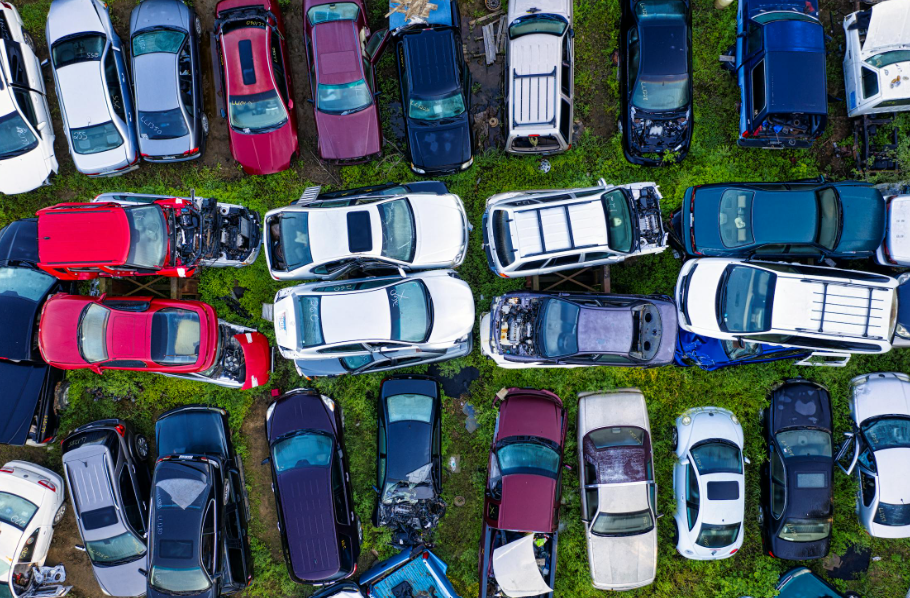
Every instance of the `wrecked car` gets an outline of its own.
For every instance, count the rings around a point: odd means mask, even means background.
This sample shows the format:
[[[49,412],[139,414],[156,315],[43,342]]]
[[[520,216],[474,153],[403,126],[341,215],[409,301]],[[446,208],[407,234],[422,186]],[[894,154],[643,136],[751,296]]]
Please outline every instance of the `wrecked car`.
[[[489,266],[494,273],[503,278],[540,275],[564,270],[619,263],[629,257],[659,253],[667,248],[667,234],[664,229],[660,205],[661,196],[655,183],[635,183],[617,186],[610,185],[600,178],[596,186],[584,188],[506,192],[489,197],[482,221],[483,245]]]
[[[198,198],[193,194],[188,198],[126,193],[104,193],[88,203],[63,203],[38,210],[38,251],[40,268],[62,280],[91,280],[100,276],[113,277],[154,275],[173,277],[191,277],[199,267],[239,267],[253,263],[260,252],[261,228],[259,214],[238,205],[222,203],[210,198]]]
[[[621,3],[622,14],[620,38],[625,49],[620,59],[620,86],[622,143],[625,159],[634,164],[653,166],[682,160],[689,150],[693,127],[692,99],[693,95],[692,71],[691,8],[688,0],[626,0]]]
[[[676,343],[677,323],[674,304],[669,297],[582,293],[563,293],[520,291],[494,298],[489,312],[480,317],[481,352],[502,368],[579,367],[604,365],[646,367],[672,364]]]
[[[380,388],[377,445],[377,476],[379,495],[373,517],[373,525],[392,529],[392,546],[401,547],[427,543],[438,522],[445,513],[446,505],[441,498],[442,487],[440,393],[438,381],[428,376],[403,375],[384,379]]]
[[[499,408],[489,462],[488,475],[484,497],[483,521],[479,559],[480,598],[485,598],[499,595],[552,598],[556,572],[558,536],[558,516],[562,483],[562,465],[567,423],[566,413],[561,400],[556,394],[546,390],[511,388],[499,392],[493,404]]]
[[[813,352],[801,349],[741,340],[723,340],[702,336],[680,329],[677,334],[677,345],[675,355],[675,365],[683,367],[695,366],[706,371],[712,371],[726,367],[754,363],[760,363],[788,359],[804,359],[810,356]]]
[[[41,311],[38,334],[38,347],[45,362],[61,369],[88,369],[98,374],[109,369],[151,372],[245,390],[267,384],[271,361],[268,339],[255,330],[221,320],[210,305],[197,301],[141,297],[108,298],[104,293],[98,297],[71,295],[60,293],[48,299]]]
[[[376,564],[361,576],[359,582],[361,587],[369,598],[406,598],[412,596],[416,598],[430,597],[437,598],[460,598],[446,576],[448,565],[426,547],[418,545]],[[343,595],[339,598],[360,598],[356,594],[348,596]]]

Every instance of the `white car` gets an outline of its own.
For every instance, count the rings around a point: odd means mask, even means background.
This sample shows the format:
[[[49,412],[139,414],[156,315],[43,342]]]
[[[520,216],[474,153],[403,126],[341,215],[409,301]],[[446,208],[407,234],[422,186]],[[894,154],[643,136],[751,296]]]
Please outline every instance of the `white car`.
[[[48,183],[50,176],[59,170],[53,146],[55,140],[40,62],[36,55],[34,41],[23,28],[23,22],[15,6],[5,2],[0,2],[0,26],[0,194],[14,194],[27,192]]]
[[[387,185],[320,194],[319,188],[309,188],[302,199],[289,206],[269,211],[265,216],[263,236],[269,272],[274,280],[335,279],[354,270],[415,270],[458,267],[463,261],[467,250],[470,227],[461,198],[450,193],[442,182],[428,181],[401,185]]]
[[[628,590],[651,584],[655,578],[657,557],[656,492],[650,427],[645,398],[638,389],[623,389],[609,392],[584,393],[579,395],[578,418],[578,447],[582,494],[582,517],[585,528],[588,557],[593,586],[605,590]]]
[[[677,551],[685,557],[696,560],[717,560],[727,558],[736,553],[743,543],[745,494],[744,475],[744,464],[750,462],[743,457],[744,435],[738,420],[732,412],[718,407],[699,407],[687,410],[678,418],[672,432],[672,445],[677,459],[673,473],[674,493],[677,509],[674,519]]]
[[[887,209],[885,237],[875,256],[876,262],[884,266],[899,267],[910,267],[910,195],[894,195],[886,198]]]
[[[852,13],[845,18],[843,25],[846,36],[846,48],[843,64],[847,101],[848,117],[854,117],[880,113],[891,113],[910,109],[910,86],[906,82],[910,74],[910,21],[906,17],[910,9],[910,0],[889,0],[875,4],[867,10]]]
[[[858,483],[856,509],[860,522],[872,537],[889,538],[910,538],[910,454],[910,376],[904,373],[873,373],[859,376],[851,380],[850,412],[853,419],[853,431],[846,434],[849,438],[841,447],[837,456],[839,467],[849,475],[855,470]],[[846,468],[840,462],[845,456],[851,460]]]
[[[65,499],[64,482],[61,476],[35,464],[22,461],[9,461],[0,468],[0,584],[7,587],[10,593],[0,588],[0,595],[19,596],[32,587],[31,568],[43,566],[52,540],[54,528],[63,518],[65,511]]]
[[[276,295],[273,309],[276,343],[283,357],[294,360],[301,375],[337,375],[337,373],[308,370],[308,362],[315,368],[323,368],[327,360],[342,361],[348,372],[359,373],[360,369],[375,361],[392,360],[391,366],[403,367],[417,361],[424,363],[434,355],[446,358],[460,356],[449,351],[460,346],[460,354],[470,350],[475,313],[473,295],[469,286],[451,270],[433,270],[409,275],[346,280],[342,282],[315,282],[282,289]]]
[[[707,337],[722,340],[765,343],[846,354],[859,353],[882,353],[890,351],[897,323],[899,281],[885,275],[792,263],[752,262],[723,258],[703,258],[687,261],[682,267],[675,291],[679,325],[684,330]]]

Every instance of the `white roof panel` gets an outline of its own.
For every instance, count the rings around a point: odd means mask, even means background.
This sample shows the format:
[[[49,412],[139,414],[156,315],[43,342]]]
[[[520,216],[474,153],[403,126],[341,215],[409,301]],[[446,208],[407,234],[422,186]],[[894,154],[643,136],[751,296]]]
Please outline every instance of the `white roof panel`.
[[[607,245],[608,241],[605,213],[601,202],[599,200],[571,205],[568,208],[574,240],[576,246],[599,245]]]
[[[806,330],[819,333],[860,337],[867,333],[871,337],[888,339],[890,312],[893,299],[893,290],[885,288],[873,288],[870,298],[869,287],[858,285],[829,284],[826,292],[824,283],[797,278],[788,278],[779,276],[775,287],[775,304],[772,316],[772,328],[787,330]]]
[[[527,211],[515,212],[513,216],[516,228],[517,246],[519,253],[523,256],[540,253],[544,250],[540,238],[540,229],[536,210],[525,210]]]
[[[391,317],[388,296],[384,288],[373,291],[333,295],[323,295],[321,301],[321,318],[325,344],[363,340],[385,340],[391,337]]]

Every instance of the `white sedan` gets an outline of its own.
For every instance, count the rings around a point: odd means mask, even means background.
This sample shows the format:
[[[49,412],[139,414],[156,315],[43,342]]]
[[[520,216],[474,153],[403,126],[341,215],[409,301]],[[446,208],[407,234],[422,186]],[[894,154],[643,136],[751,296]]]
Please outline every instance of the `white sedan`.
[[[30,575],[31,567],[44,565],[53,535],[53,528],[62,520],[65,510],[64,482],[61,476],[35,464],[21,461],[11,461],[0,467],[0,584],[7,586],[14,596],[22,594],[31,586],[32,580]],[[7,595],[4,589],[0,588],[0,595]]]
[[[698,560],[717,560],[730,557],[738,551],[743,542],[744,525],[744,463],[750,462],[743,457],[744,435],[736,416],[728,410],[716,407],[699,407],[685,411],[676,421],[672,434],[672,443],[677,459],[674,469],[674,492],[677,508],[674,520],[675,526],[676,548],[686,558]]]

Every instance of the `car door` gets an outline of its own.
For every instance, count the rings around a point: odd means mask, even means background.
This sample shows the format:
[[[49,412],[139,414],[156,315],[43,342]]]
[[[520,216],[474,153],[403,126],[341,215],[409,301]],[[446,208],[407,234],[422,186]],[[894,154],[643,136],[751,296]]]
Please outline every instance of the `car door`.
[[[769,473],[770,495],[769,497],[770,513],[772,520],[768,525],[769,533],[774,534],[779,527],[786,509],[787,498],[786,477],[786,472],[784,463],[780,452],[773,443],[769,447],[770,452]]]
[[[375,66],[392,37],[387,29],[383,29],[373,33],[368,40],[364,49],[364,53],[367,60],[371,66]],[[373,73],[371,67],[370,72],[370,77],[372,78]]]
[[[293,109],[293,102],[291,98],[292,92],[290,74],[284,59],[286,55],[285,41],[283,37],[276,27],[271,27],[270,35],[271,61],[276,87],[285,105],[288,106],[289,111]]]
[[[385,407],[380,408],[382,412],[380,416],[377,434],[377,488],[381,494],[385,483],[385,476],[387,469],[387,435],[385,419]]]
[[[684,504],[688,529],[691,532],[695,527],[699,517],[700,507],[700,493],[698,477],[690,457],[685,464],[684,477],[685,482],[684,499]]]
[[[119,473],[117,483],[124,516],[127,524],[135,534],[143,538],[147,537],[147,520],[148,506],[139,493],[137,484],[133,478],[134,466],[125,462]]]

